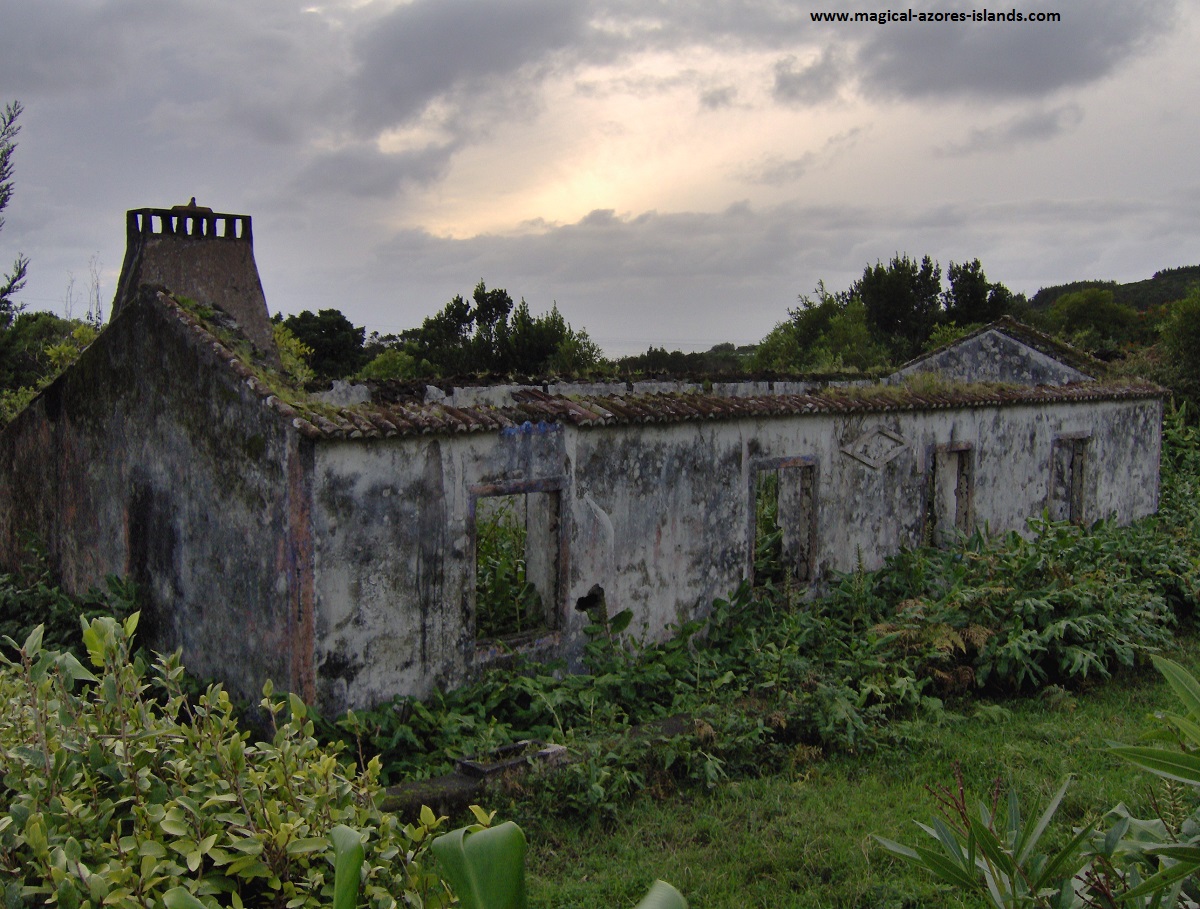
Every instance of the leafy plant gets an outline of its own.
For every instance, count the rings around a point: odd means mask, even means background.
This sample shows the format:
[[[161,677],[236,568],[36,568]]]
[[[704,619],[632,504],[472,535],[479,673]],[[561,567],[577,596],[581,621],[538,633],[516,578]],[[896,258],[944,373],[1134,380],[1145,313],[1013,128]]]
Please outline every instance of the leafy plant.
[[[460,828],[433,840],[432,849],[463,909],[526,909],[525,868],[526,839],[521,827],[510,821],[497,826],[482,828],[478,825]],[[679,892],[663,881],[657,881],[635,909],[686,909],[687,903]],[[477,816],[483,814],[478,808],[473,808]]]
[[[1143,820],[1133,817],[1122,803],[1106,814],[1113,823],[1105,833],[1094,836],[1095,822],[1076,829],[1068,844],[1052,854],[1035,851],[1062,801],[1069,782],[1065,782],[1037,821],[1021,822],[1016,792],[1009,792],[1007,823],[997,831],[994,808],[999,800],[999,782],[994,792],[992,809],[981,803],[974,814],[967,808],[960,772],[956,794],[942,789],[935,793],[945,818],[935,818],[931,826],[919,825],[939,846],[906,846],[876,835],[875,839],[893,855],[919,866],[959,889],[988,895],[998,909],[1021,906],[1062,908],[1130,905],[1148,907],[1195,905],[1200,893],[1196,878],[1200,870],[1200,813],[1194,799],[1200,788],[1200,683],[1177,662],[1157,656],[1153,662],[1183,706],[1184,714],[1166,714],[1161,718],[1173,730],[1179,747],[1112,746],[1115,754],[1173,784],[1181,783],[1194,790],[1191,810],[1162,812],[1158,818]]]
[[[516,635],[545,626],[546,620],[541,598],[534,584],[527,580],[525,555],[527,531],[523,517],[518,511],[518,496],[502,496],[480,500],[476,525],[476,636],[481,639],[501,638]]]
[[[1137,766],[1169,781],[1174,781],[1192,788],[1195,795],[1200,793],[1200,683],[1178,663],[1163,657],[1154,657],[1154,665],[1168,681],[1184,712],[1164,714],[1161,719],[1173,730],[1178,746],[1173,749],[1140,746],[1114,746],[1113,752]],[[1137,850],[1149,859],[1154,873],[1125,895],[1127,899],[1154,894],[1200,873],[1200,810],[1196,810],[1174,829],[1164,824],[1160,830],[1148,829],[1160,834],[1157,838],[1143,836]],[[1127,818],[1124,826],[1129,827],[1132,821]],[[1141,824],[1143,832],[1147,832],[1146,824]],[[1198,895],[1193,887],[1193,899]]]
[[[755,502],[754,572],[754,581],[757,586],[775,585],[784,583],[786,576],[783,560],[782,544],[783,532],[778,520],[779,475],[777,471],[763,471],[757,476]]]
[[[918,846],[910,847],[882,837],[873,837],[891,854],[920,866],[951,886],[989,898],[996,909],[1015,909],[1022,906],[1061,909],[1084,905],[1077,896],[1071,882],[1089,861],[1083,849],[1091,834],[1092,825],[1082,828],[1064,847],[1052,852],[1039,852],[1039,844],[1062,801],[1071,780],[1065,781],[1040,816],[1022,819],[1018,796],[1010,789],[1003,819],[997,811],[1001,796],[999,780],[994,789],[991,807],[981,801],[973,810],[968,806],[960,773],[957,774],[957,792],[943,789],[935,794],[943,809],[943,817],[934,818],[931,825],[918,824],[938,847]]]
[[[45,649],[40,626],[19,645],[8,639],[17,657],[0,667],[0,855],[10,900],[51,900],[68,909],[86,904],[137,907],[159,904],[178,887],[200,900],[315,907],[338,895],[328,872],[347,867],[345,834],[330,835],[341,825],[361,832],[364,852],[363,894],[369,906],[448,906],[450,892],[425,865],[429,839],[443,821],[424,808],[419,824],[404,825],[376,808],[378,762],[355,774],[315,740],[305,705],[292,695],[286,702],[273,699],[269,686],[260,705],[274,732],[269,741],[252,742],[237,724],[228,695],[215,685],[192,702],[178,686],[183,672],[177,656],[161,657],[150,672],[130,653],[137,613],[120,622],[110,617],[95,618],[82,627],[89,669],[71,653]],[[178,906],[191,905],[178,893],[171,901]],[[148,696],[152,687],[161,691],[161,701]]]

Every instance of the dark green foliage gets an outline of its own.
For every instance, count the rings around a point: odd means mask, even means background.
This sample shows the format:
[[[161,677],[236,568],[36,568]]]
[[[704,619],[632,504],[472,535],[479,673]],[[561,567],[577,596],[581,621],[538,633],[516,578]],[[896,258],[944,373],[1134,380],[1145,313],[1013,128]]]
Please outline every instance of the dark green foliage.
[[[0,331],[0,388],[36,387],[44,378],[57,372],[47,350],[70,339],[73,331],[81,324],[76,320],[62,319],[49,311],[21,312],[11,322],[7,330]]]
[[[1142,312],[1171,303],[1186,296],[1194,285],[1200,282],[1200,265],[1195,265],[1159,270],[1150,279],[1122,284],[1112,281],[1079,281],[1040,289],[1029,302],[1035,310],[1046,309],[1063,295],[1083,290],[1096,289],[1112,291],[1114,302],[1134,308]]]
[[[919,263],[905,255],[896,255],[886,266],[879,262],[867,268],[851,290],[851,294],[863,301],[868,322],[880,338],[887,339],[899,360],[916,356],[941,316],[941,268],[927,255]]]
[[[831,294],[819,283],[814,297],[801,296],[801,307],[789,311],[789,320],[776,326],[758,347],[752,360],[755,369],[787,373],[829,373],[851,371],[867,371],[889,365],[889,354],[886,346],[874,336],[863,301],[850,293]]]
[[[457,294],[439,313],[426,319],[420,327],[402,333],[400,343],[417,364],[427,364],[435,375],[448,376],[478,374],[539,375],[551,374],[573,375],[586,373],[598,367],[601,361],[600,349],[589,339],[586,332],[573,330],[554,305],[549,313],[534,317],[523,299],[516,306],[506,290],[497,288],[490,289],[480,280],[469,301]]]
[[[324,309],[315,314],[306,310],[282,320],[284,325],[296,339],[312,350],[309,364],[318,377],[324,379],[345,378],[356,373],[366,365],[368,358],[364,350],[365,329],[354,325],[337,309]]]
[[[1165,360],[1165,377],[1174,390],[1200,404],[1200,287],[1191,291],[1186,298],[1174,304],[1169,310],[1161,325],[1161,343]]]
[[[355,378],[362,380],[387,381],[392,380],[405,380],[431,374],[432,368],[425,362],[425,369],[408,353],[398,347],[390,347],[380,351],[361,369]]]
[[[481,639],[496,639],[522,634],[545,627],[546,621],[542,601],[534,585],[526,580],[525,555],[527,532],[523,516],[517,512],[524,506],[523,497],[502,496],[479,500],[476,525],[476,638]]]
[[[1076,346],[1097,354],[1118,350],[1120,346],[1134,340],[1140,340],[1143,333],[1142,319],[1134,308],[1114,302],[1111,290],[1088,289],[1064,295],[1054,302],[1045,316],[1047,326],[1072,341]]]
[[[82,598],[70,597],[54,584],[44,566],[36,565],[28,569],[23,576],[0,574],[0,634],[22,642],[36,626],[44,626],[43,643],[47,648],[70,651],[81,660],[85,658],[80,620],[90,621],[101,616],[114,616],[122,620],[136,609],[136,598],[133,585],[114,576],[106,579],[105,589],[92,589]]]
[[[967,263],[957,264],[950,262],[947,273],[950,288],[944,295],[945,317],[948,321],[961,325],[990,323],[1011,312],[1014,304],[1013,294],[1002,284],[989,282],[984,273],[979,258]]]
[[[754,582],[757,587],[783,584],[786,574],[783,564],[782,545],[783,532],[778,522],[778,500],[779,478],[777,471],[762,471],[757,478],[755,503]]]
[[[621,375],[640,376],[661,374],[674,376],[693,375],[709,377],[723,375],[743,375],[750,365],[750,356],[754,347],[737,347],[731,343],[722,343],[702,352],[668,351],[664,348],[649,347],[644,354],[620,358],[616,363],[617,370]]]

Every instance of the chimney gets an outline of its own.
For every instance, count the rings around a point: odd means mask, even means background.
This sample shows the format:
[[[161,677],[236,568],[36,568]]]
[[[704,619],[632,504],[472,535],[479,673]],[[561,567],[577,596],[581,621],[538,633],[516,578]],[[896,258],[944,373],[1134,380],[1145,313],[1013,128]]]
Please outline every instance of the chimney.
[[[194,196],[188,204],[166,209],[139,209],[127,211],[127,249],[111,312],[114,319],[143,285],[161,285],[175,294],[224,311],[272,366],[279,367],[279,355],[274,343],[272,327],[253,252],[251,216],[212,212],[210,208],[197,206]]]

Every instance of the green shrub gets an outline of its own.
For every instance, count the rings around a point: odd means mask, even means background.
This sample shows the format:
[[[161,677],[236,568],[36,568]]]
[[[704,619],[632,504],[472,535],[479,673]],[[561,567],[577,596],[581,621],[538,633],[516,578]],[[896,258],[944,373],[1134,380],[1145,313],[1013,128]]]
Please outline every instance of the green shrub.
[[[168,891],[181,886],[208,905],[324,906],[333,895],[334,848],[330,831],[342,824],[360,832],[365,844],[364,896],[369,906],[448,906],[449,891],[425,865],[429,835],[443,822],[425,808],[420,824],[406,826],[376,808],[378,763],[358,772],[348,771],[335,751],[319,746],[303,704],[293,695],[285,705],[266,692],[261,704],[275,731],[270,741],[253,742],[237,726],[228,694],[214,685],[192,705],[178,686],[183,671],[176,656],[161,658],[149,672],[129,651],[137,614],[121,622],[104,616],[87,623],[82,635],[94,674],[71,654],[44,649],[40,627],[17,649],[19,657],[0,668],[0,796],[6,808],[0,818],[0,863],[7,905],[51,901],[66,909],[84,906],[161,907]],[[161,690],[162,702],[149,698],[152,689]]]
[[[35,559],[22,575],[0,574],[0,635],[19,641],[23,641],[36,626],[43,626],[43,648],[69,650],[79,659],[85,659],[80,621],[107,615],[122,620],[136,610],[136,592],[133,583],[111,575],[107,578],[103,589],[93,588],[83,597],[71,597],[53,583],[49,571],[40,559]]]

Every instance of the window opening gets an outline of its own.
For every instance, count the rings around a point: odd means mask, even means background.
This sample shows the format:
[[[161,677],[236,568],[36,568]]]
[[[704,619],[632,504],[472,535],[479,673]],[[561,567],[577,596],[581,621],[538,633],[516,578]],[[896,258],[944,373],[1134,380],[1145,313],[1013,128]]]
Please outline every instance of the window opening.
[[[753,574],[754,587],[784,584],[782,529],[779,525],[779,475],[777,470],[762,470],[757,472],[755,484],[754,512],[755,522]]]
[[[930,540],[935,546],[943,547],[951,544],[959,537],[970,533],[973,529],[972,500],[972,461],[970,448],[963,446],[939,446],[935,452],[930,487]]]
[[[476,640],[488,640],[532,637],[551,628],[557,599],[558,561],[558,492],[533,492],[480,497],[475,504],[475,564]]]
[[[813,464],[786,463],[756,470],[754,492],[753,582],[755,586],[788,586],[793,583],[806,585],[812,580],[813,572],[812,558],[814,553],[816,468]]]
[[[1088,438],[1083,437],[1056,438],[1053,449],[1050,500],[1048,509],[1051,520],[1068,521],[1079,524],[1084,522],[1084,487]]]

